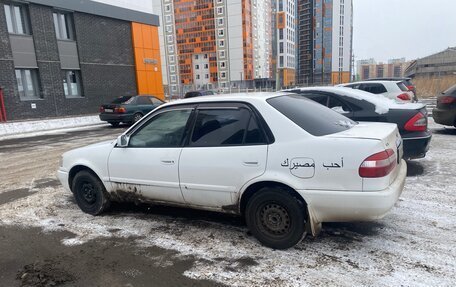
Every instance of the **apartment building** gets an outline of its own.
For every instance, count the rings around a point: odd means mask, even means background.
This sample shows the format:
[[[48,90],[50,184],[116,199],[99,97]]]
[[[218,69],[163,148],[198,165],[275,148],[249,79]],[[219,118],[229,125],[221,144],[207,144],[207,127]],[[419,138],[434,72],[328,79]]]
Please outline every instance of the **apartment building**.
[[[297,23],[298,57],[298,75],[297,82],[301,85],[324,85],[344,83],[350,81],[352,72],[352,45],[353,9],[352,0],[297,0],[298,19]]]
[[[374,59],[370,59],[360,60],[357,63],[357,72],[356,72],[358,80],[366,80],[372,78],[382,78],[403,77],[406,69],[409,66],[410,62],[407,62],[405,58],[394,59],[390,59],[387,63],[377,63]]]
[[[179,0],[153,0],[153,11],[159,15],[162,25],[159,30],[160,48],[162,55],[162,68],[164,83],[167,88],[167,93],[172,96],[182,96],[186,91],[202,89],[220,89],[253,87],[256,79],[271,78],[271,42],[270,0]]]
[[[276,47],[273,50],[274,54],[276,77],[277,87],[279,88],[292,86],[296,85],[296,13],[296,0],[274,0],[273,6],[273,10],[276,11],[274,27],[273,45]]]
[[[0,87],[2,88],[7,119],[12,120],[86,114],[98,112],[99,105],[116,97],[125,95],[148,94],[164,98],[158,37],[158,17],[152,14],[129,9],[88,0],[82,1],[35,0],[21,1],[8,1],[0,0]]]

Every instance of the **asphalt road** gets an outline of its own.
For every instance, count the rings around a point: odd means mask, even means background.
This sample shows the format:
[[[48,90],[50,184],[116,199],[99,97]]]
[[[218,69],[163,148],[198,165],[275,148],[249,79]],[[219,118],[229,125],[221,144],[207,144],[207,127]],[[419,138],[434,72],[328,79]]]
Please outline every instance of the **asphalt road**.
[[[71,194],[64,191],[55,176],[60,156],[65,151],[92,143],[116,138],[125,128],[103,127],[24,138],[0,140],[0,286],[218,286],[222,285],[247,286],[360,286],[430,286],[456,286],[454,275],[456,268],[456,207],[454,179],[456,175],[456,129],[448,129],[432,124],[434,135],[430,152],[425,159],[409,162],[407,183],[400,200],[391,213],[381,220],[365,223],[324,223],[321,235],[315,238],[308,237],[301,243],[288,251],[275,251],[261,246],[248,232],[242,219],[215,213],[176,208],[127,204],[116,204],[104,216],[92,217],[82,213],[76,205]]]

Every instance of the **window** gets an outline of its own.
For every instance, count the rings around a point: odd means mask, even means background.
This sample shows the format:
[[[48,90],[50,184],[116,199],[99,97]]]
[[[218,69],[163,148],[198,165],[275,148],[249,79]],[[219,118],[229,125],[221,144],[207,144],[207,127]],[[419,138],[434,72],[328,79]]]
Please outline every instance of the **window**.
[[[19,96],[21,100],[30,100],[39,99],[40,97],[39,85],[38,74],[37,70],[33,69],[16,69],[15,71],[18,90]]]
[[[219,54],[220,58],[225,58],[225,51],[220,51]]]
[[[72,15],[69,13],[54,12],[53,14],[53,18],[56,35],[57,39],[70,40],[75,40],[74,33]]]
[[[383,84],[364,84],[362,85],[361,85],[360,89],[370,93],[376,94],[380,94],[388,92],[387,91]]]
[[[205,110],[203,109],[199,110],[197,116],[193,133],[191,137],[190,146],[196,147],[217,146],[239,145],[243,143],[244,135],[247,128],[249,117],[250,119],[250,112],[244,108],[239,109],[233,108],[231,109],[215,109]]]
[[[267,100],[268,103],[293,122],[307,132],[315,136],[322,136],[347,130],[353,127],[357,123],[344,116],[323,106],[320,104],[309,100],[301,96],[295,95],[288,95],[286,96],[279,96]]]
[[[166,111],[158,114],[153,117],[135,133],[131,137],[129,143],[129,147],[165,148],[180,147],[182,144],[183,139],[187,122],[191,113],[191,109],[187,109],[183,110],[176,110]]]
[[[63,84],[64,91],[65,97],[69,98],[82,97],[81,86],[80,82],[81,82],[80,72],[78,71],[64,71]]]
[[[26,6],[14,4],[4,4],[4,10],[6,18],[8,32],[12,34],[30,34],[29,24],[28,20],[28,16],[25,7]]]
[[[245,139],[244,144],[248,145],[249,144],[266,144],[267,142],[263,133],[261,129],[260,129],[256,120],[253,116],[251,116],[249,122],[249,123],[245,137]]]

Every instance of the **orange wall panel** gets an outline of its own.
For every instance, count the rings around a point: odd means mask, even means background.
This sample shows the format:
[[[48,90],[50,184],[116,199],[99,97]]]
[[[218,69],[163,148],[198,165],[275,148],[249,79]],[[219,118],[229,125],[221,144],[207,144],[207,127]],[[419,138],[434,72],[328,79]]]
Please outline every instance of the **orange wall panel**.
[[[135,64],[137,83],[137,88],[138,94],[149,94],[164,99],[164,92],[162,79],[158,32],[158,27],[132,22],[132,35],[135,57]]]

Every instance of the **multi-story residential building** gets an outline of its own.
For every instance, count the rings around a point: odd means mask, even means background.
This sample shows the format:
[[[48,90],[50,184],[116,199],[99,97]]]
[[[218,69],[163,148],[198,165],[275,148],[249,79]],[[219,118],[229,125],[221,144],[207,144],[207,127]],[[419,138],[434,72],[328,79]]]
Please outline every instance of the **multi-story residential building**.
[[[405,70],[409,64],[405,58],[396,59],[392,59],[388,60],[388,63],[377,63],[374,59],[370,58],[372,59],[360,60],[357,63],[357,80],[366,80],[372,78],[382,78],[403,77]]]
[[[277,88],[293,86],[296,84],[296,13],[296,0],[273,0],[273,9],[276,13],[274,28],[273,45],[275,45],[273,50],[274,64],[274,69],[276,72],[276,83]]]
[[[302,85],[321,85],[345,83],[350,81],[352,70],[352,32],[353,20],[352,22],[353,11],[352,0],[297,0],[298,10],[298,64],[298,83]]]
[[[200,89],[217,89],[241,87],[253,87],[255,79],[270,78],[271,53],[270,42],[271,24],[270,17],[271,13],[270,0],[257,1],[241,0],[153,0],[153,11],[159,14],[162,25],[159,31],[161,43],[163,78],[171,96],[181,95],[189,90]]]
[[[100,104],[122,95],[151,94],[164,97],[162,82],[158,34],[158,17],[150,12],[143,12],[129,9],[88,0],[82,1],[31,0],[23,1],[12,1],[0,0],[0,86],[3,91],[5,108],[8,120],[97,113]]]

